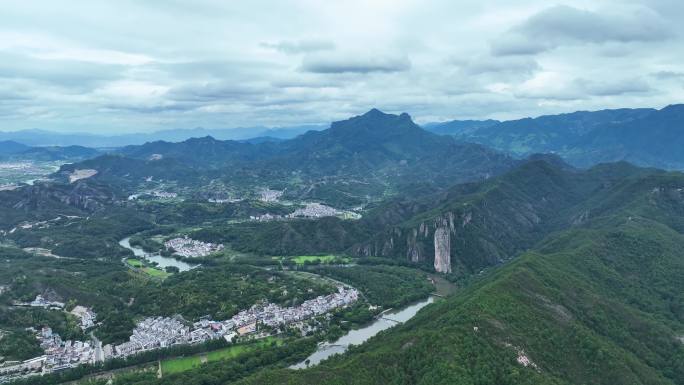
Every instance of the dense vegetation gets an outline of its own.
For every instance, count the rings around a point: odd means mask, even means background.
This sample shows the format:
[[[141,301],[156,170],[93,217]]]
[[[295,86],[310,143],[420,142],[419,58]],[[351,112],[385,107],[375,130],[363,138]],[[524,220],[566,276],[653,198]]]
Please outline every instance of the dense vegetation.
[[[244,383],[308,383],[344,384],[348,383],[439,384],[469,383],[476,384],[581,384],[585,383],[684,384],[684,344],[678,339],[684,330],[684,285],[680,278],[684,272],[684,261],[680,251],[684,245],[684,236],[662,224],[650,220],[620,215],[604,219],[612,225],[572,230],[552,236],[535,249],[469,287],[447,301],[430,306],[409,322],[338,358],[311,369],[299,372],[281,371],[263,373]],[[520,352],[537,365],[525,367],[515,361]]]
[[[321,266],[311,270],[319,274],[329,276],[341,281],[352,285],[362,292],[370,303],[387,307],[397,307],[416,300],[424,298],[434,290],[434,286],[428,281],[426,274],[414,269],[398,266],[376,265],[378,266],[363,266],[343,267]]]
[[[33,384],[52,384],[81,378],[84,374],[136,365],[141,368],[117,376],[113,384],[223,384],[236,381],[246,384],[377,384],[614,384],[684,384],[684,257],[684,175],[634,167],[625,163],[599,165],[586,170],[575,169],[554,156],[534,156],[519,162],[485,148],[434,135],[417,127],[407,115],[386,115],[376,110],[289,141],[252,144],[201,138],[175,144],[154,142],[64,167],[51,181],[0,193],[0,286],[0,357],[22,359],[38,353],[37,342],[23,328],[49,325],[65,338],[87,338],[66,312],[14,307],[13,301],[29,301],[39,294],[94,308],[102,324],[93,331],[105,344],[126,341],[137,319],[145,316],[181,314],[191,321],[205,315],[222,320],[264,299],[288,306],[331,290],[330,277],[358,287],[367,301],[309,322],[324,322],[330,329],[265,349],[259,349],[158,379],[149,361],[226,346],[177,347],[29,380]],[[323,338],[333,339],[373,318],[372,304],[396,308],[433,291],[426,272],[432,272],[437,228],[449,230],[452,273],[443,277],[459,283],[459,293],[424,309],[414,319],[320,365],[300,372],[284,368],[306,357]],[[181,234],[226,245],[224,252],[197,260],[203,266],[183,273],[172,270],[153,277],[123,263],[132,254],[117,243],[125,237],[149,251],[159,249],[162,238]],[[285,197],[296,202],[314,199],[341,207],[366,205],[360,221],[325,218],[315,220],[247,221],[249,215],[290,213],[296,206],[256,201],[253,194],[265,187],[285,190]],[[615,111],[602,113],[593,124],[585,113],[572,116],[573,129],[594,131],[592,142],[605,146],[609,122],[624,128],[625,152],[639,139],[634,134],[653,111]],[[292,255],[343,255],[351,265],[326,265],[312,259],[298,265]],[[668,136],[669,121],[679,117],[679,106],[657,111],[656,135]],[[131,194],[170,187],[184,197],[175,199],[127,199]],[[68,172],[95,167],[97,176],[67,184]],[[529,143],[520,143],[515,124],[504,140],[522,154]],[[209,202],[215,185],[221,198],[246,193],[244,201]],[[478,135],[499,123],[460,127]],[[556,124],[540,118],[539,131]]]
[[[158,141],[124,148],[116,155],[111,154],[61,167],[64,173],[79,169],[95,169],[100,171],[93,179],[112,183],[133,190],[148,179],[174,181],[180,186],[198,186],[219,181],[239,191],[267,186],[285,190],[287,199],[314,199],[339,207],[353,207],[383,198],[398,191],[409,190],[408,185],[421,184],[440,189],[454,183],[482,179],[488,176],[503,173],[515,165],[514,160],[479,145],[461,142],[425,131],[414,123],[407,114],[393,115],[372,110],[365,114],[332,124],[328,130],[312,131],[293,139],[280,142],[249,143],[217,140],[211,137],[195,138],[178,143]]]
[[[684,169],[684,159],[679,149],[683,145],[681,131],[684,106],[680,104],[668,106],[660,110],[648,109],[623,109],[592,111],[582,111],[566,114],[552,115],[500,122],[495,121],[453,122],[429,126],[429,130],[443,134],[449,134],[465,140],[483,144],[519,156],[526,156],[533,153],[557,153],[575,165],[587,167],[600,162],[611,162],[625,160],[639,165],[672,169]]]
[[[16,331],[14,332],[6,332],[0,335],[0,362],[5,361],[24,360],[38,356],[44,353],[40,347],[34,335],[27,331]]]
[[[238,312],[264,299],[288,306],[330,291],[330,286],[277,272],[240,264],[222,263],[174,275],[163,281],[129,270],[121,261],[108,262],[72,259],[57,259],[30,255],[15,251],[2,254],[4,258],[0,264],[0,282],[8,285],[8,290],[0,296],[0,329],[14,330],[18,328],[47,325],[66,338],[84,338],[72,317],[63,312],[9,307],[12,300],[30,301],[37,295],[48,291],[61,300],[93,307],[103,325],[97,328],[95,334],[105,343],[127,340],[137,317],[146,316],[181,314],[191,320],[206,315],[225,320]]]

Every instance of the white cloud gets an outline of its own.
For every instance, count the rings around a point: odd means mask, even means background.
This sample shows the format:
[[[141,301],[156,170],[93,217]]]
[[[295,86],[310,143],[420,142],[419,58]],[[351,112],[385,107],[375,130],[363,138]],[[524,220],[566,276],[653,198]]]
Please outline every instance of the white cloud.
[[[501,1],[397,0],[336,2],[309,0],[234,2],[199,0],[189,4],[175,1],[159,5],[153,2],[76,0],[68,2],[7,0],[0,15],[0,129],[45,128],[68,130],[138,130],[174,127],[217,127],[324,123],[376,107],[393,112],[407,111],[418,120],[458,118],[509,118],[565,111],[570,108],[595,109],[610,107],[658,106],[679,102],[683,95],[684,51],[682,43],[684,4],[674,0],[565,0],[559,7],[542,0]]]
[[[645,7],[630,7],[626,9],[605,9],[599,12],[575,8],[570,6],[558,5],[543,10],[533,15],[528,19],[494,40],[492,46],[493,53],[501,55],[521,55],[538,53],[566,44],[621,42],[639,42],[662,41],[673,36],[669,23],[653,10]]]

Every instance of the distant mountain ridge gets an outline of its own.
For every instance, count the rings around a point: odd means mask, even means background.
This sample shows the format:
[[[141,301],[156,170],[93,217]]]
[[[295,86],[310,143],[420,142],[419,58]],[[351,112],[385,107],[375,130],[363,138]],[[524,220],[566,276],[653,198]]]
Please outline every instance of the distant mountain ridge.
[[[9,155],[18,153],[29,149],[30,147],[18,142],[8,140],[6,141],[0,141],[0,156],[5,155]]]
[[[259,141],[255,143],[228,140],[224,141],[210,137],[194,138],[178,143],[156,141],[137,146],[127,146],[117,151],[118,157],[109,155],[74,165],[65,166],[64,172],[78,168],[91,168],[100,171],[96,178],[113,178],[125,183],[135,185],[144,177],[173,178],[174,173],[183,176],[192,175],[186,183],[199,184],[201,180],[218,179],[231,184],[238,182],[246,186],[279,186],[298,196],[325,197],[345,204],[358,204],[364,202],[367,196],[380,196],[388,192],[409,191],[412,185],[422,188],[441,188],[460,182],[483,179],[504,172],[516,163],[513,159],[478,144],[464,143],[454,138],[445,137],[426,131],[414,123],[408,114],[392,115],[373,109],[365,114],[331,124],[331,128],[320,131],[310,131],[295,138],[281,141]]]
[[[89,159],[101,155],[100,151],[94,149],[81,146],[69,146],[61,147],[55,146],[37,147],[33,147],[13,141],[0,141],[0,160],[26,160],[49,161],[65,160],[74,161]]]
[[[247,140],[259,137],[268,137],[278,139],[289,139],[309,131],[326,129],[327,125],[300,125],[302,126],[279,127],[270,128],[266,127],[247,127],[227,129],[208,129],[199,127],[192,129],[174,129],[162,130],[149,133],[138,133],[115,135],[103,135],[84,133],[63,133],[37,129],[14,131],[0,131],[0,141],[9,140],[32,146],[65,146],[76,145],[97,148],[108,148],[121,147],[129,145],[140,145],[148,142],[159,141],[180,142],[191,138],[209,136],[222,140]]]
[[[565,114],[551,115],[507,121],[491,124],[479,123],[480,127],[470,122],[471,129],[447,130],[462,123],[458,121],[444,123],[437,125],[425,125],[429,130],[442,131],[463,140],[475,142],[521,157],[534,153],[556,153],[575,166],[586,167],[602,162],[609,162],[625,160],[639,165],[671,169],[684,169],[684,153],[680,150],[684,144],[684,104],[670,105],[660,110],[652,109],[623,109],[592,111],[581,111]]]

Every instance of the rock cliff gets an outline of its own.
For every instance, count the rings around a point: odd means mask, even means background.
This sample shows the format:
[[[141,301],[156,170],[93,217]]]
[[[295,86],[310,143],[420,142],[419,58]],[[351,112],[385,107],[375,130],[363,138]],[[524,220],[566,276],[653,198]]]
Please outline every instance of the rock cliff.
[[[440,227],[436,229],[434,236],[434,265],[435,271],[442,273],[451,273],[451,240],[449,228]]]

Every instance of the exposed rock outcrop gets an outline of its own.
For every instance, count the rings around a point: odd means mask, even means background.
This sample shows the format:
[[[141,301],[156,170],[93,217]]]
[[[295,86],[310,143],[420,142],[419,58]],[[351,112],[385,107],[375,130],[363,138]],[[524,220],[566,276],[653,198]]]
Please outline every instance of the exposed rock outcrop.
[[[56,203],[64,204],[88,211],[94,211],[100,209],[106,205],[114,204],[117,200],[115,194],[107,189],[100,186],[93,186],[82,181],[78,181],[73,184],[67,185],[48,183],[37,183],[32,186],[27,186],[16,193],[17,201],[12,204],[13,208],[17,209],[32,210],[51,207]]]
[[[435,254],[434,267],[437,272],[444,273],[451,273],[451,240],[449,228],[444,227],[440,227],[435,230],[434,239]]]

